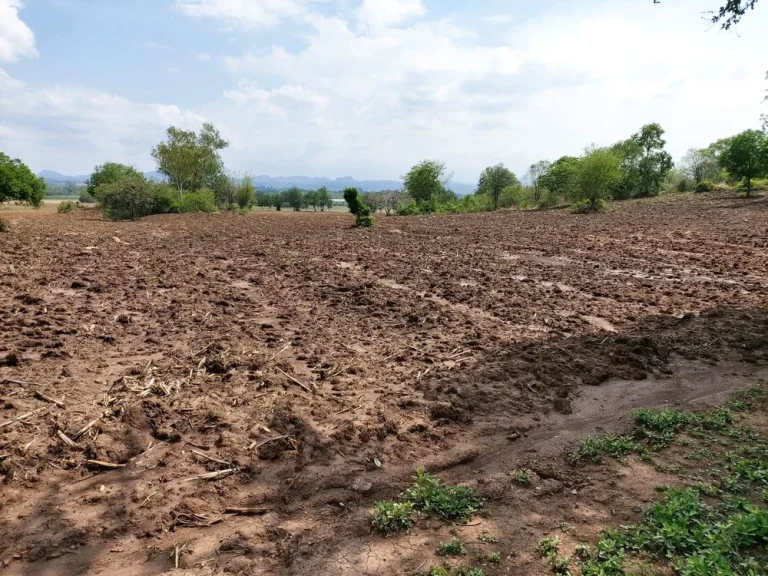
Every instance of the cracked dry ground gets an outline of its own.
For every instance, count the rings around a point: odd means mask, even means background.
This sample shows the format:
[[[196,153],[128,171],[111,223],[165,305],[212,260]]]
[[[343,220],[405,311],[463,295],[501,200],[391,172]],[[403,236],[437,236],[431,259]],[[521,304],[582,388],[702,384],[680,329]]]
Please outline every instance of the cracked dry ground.
[[[378,219],[374,230],[351,230],[349,214],[271,213],[155,216],[136,222],[106,223],[91,209],[60,216],[52,211],[2,210],[11,231],[0,235],[0,569],[7,574],[157,574],[174,569],[180,574],[404,574],[433,562],[436,541],[447,537],[446,527],[422,525],[409,535],[385,538],[370,531],[370,512],[374,500],[396,496],[418,467],[425,467],[447,481],[468,483],[491,496],[490,516],[464,529],[491,529],[500,535],[503,562],[487,574],[543,574],[548,570],[532,554],[543,530],[568,517],[597,531],[618,511],[632,506],[631,487],[605,496],[606,471],[570,468],[562,454],[572,442],[594,430],[618,428],[632,401],[657,403],[705,401],[765,375],[768,347],[768,200],[704,194],[619,203],[610,214],[580,217],[561,211]],[[509,471],[523,464],[535,472],[536,491],[515,489]]]

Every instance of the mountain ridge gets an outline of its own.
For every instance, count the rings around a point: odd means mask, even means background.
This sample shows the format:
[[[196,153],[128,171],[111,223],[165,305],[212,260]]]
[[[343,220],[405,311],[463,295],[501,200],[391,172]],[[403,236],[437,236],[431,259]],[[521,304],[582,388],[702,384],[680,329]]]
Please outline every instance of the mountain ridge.
[[[335,178],[312,176],[277,176],[259,175],[253,177],[253,182],[256,187],[279,189],[284,189],[296,186],[305,189],[314,189],[324,186],[331,191],[337,192],[349,187],[356,187],[365,192],[374,192],[386,190],[402,190],[402,182],[397,180],[358,180],[349,176]],[[43,170],[37,174],[49,183],[58,184],[70,182],[81,183],[86,183],[91,175],[81,175],[69,176],[50,170]],[[447,187],[460,195],[466,195],[474,192],[475,186],[467,183],[459,182],[450,182]],[[162,181],[165,176],[155,171],[143,173],[149,180]]]

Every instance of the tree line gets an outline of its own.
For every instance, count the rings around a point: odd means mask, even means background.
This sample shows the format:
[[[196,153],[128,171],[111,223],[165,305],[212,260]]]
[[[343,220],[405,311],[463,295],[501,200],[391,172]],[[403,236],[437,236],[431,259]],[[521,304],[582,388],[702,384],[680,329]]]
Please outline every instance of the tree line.
[[[658,123],[644,125],[635,135],[609,146],[599,147],[594,145],[587,147],[581,156],[564,156],[553,162],[544,160],[532,164],[522,179],[502,164],[487,167],[480,176],[475,194],[460,199],[447,188],[451,175],[443,162],[426,160],[413,167],[403,178],[405,196],[400,199],[396,209],[397,214],[410,215],[438,212],[458,213],[488,211],[503,208],[543,208],[569,203],[575,212],[596,212],[604,209],[606,201],[649,197],[664,192],[708,191],[718,187],[742,186],[748,197],[756,185],[767,186],[757,179],[768,177],[768,135],[758,130],[748,130],[733,137],[720,140],[703,149],[690,149],[677,167],[665,149],[664,130]]]

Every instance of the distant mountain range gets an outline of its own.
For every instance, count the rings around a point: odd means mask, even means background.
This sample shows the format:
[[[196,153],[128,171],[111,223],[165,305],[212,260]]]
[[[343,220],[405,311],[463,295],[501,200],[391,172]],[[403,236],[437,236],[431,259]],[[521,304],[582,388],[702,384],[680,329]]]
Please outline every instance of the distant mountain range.
[[[402,182],[395,180],[357,180],[351,177],[336,178],[299,176],[279,177],[271,177],[266,175],[254,176],[253,181],[257,188],[286,189],[294,186],[304,189],[315,189],[325,186],[331,191],[341,191],[348,187],[355,187],[368,192],[388,190],[398,190],[402,188]],[[48,170],[44,170],[37,174],[49,183],[58,184],[70,182],[81,183],[87,182],[90,175],[82,175],[70,176]],[[459,195],[465,195],[473,193],[475,189],[475,185],[459,182],[451,182],[448,187]],[[147,178],[156,181],[162,181],[165,177],[156,171],[144,173]]]
[[[78,183],[86,183],[89,179],[91,175],[78,175],[72,176],[66,175],[50,170],[44,170],[38,173],[38,176],[44,179],[47,183],[60,184],[71,182]],[[164,176],[158,172],[147,172],[143,174],[149,179],[156,181],[160,181],[164,180]]]

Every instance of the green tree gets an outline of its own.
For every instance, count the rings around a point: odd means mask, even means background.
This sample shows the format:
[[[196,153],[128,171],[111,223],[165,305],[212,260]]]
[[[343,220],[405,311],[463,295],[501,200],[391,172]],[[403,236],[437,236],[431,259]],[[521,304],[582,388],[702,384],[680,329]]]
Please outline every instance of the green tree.
[[[671,155],[663,149],[667,142],[662,138],[665,132],[659,124],[653,123],[645,126],[636,134],[632,138],[638,145],[640,153],[637,165],[640,197],[648,197],[658,193],[662,181],[673,165]]]
[[[370,208],[362,201],[362,197],[359,190],[356,188],[348,188],[343,191],[344,198],[348,206],[351,213],[356,216],[356,227],[361,228],[368,228],[373,226],[373,221],[370,215]]]
[[[540,184],[556,195],[566,199],[573,199],[575,193],[576,181],[576,173],[580,159],[575,157],[565,156],[552,163],[546,172],[540,179]]]
[[[284,195],[280,192],[272,194],[272,202],[271,204],[275,207],[276,211],[281,211],[282,207],[284,203]]]
[[[9,200],[18,200],[28,203],[37,208],[41,205],[46,193],[46,184],[44,180],[38,177],[20,159],[12,159],[0,151],[0,203]]]
[[[311,206],[313,209],[313,211],[317,211],[317,208],[319,204],[318,197],[318,190],[309,190],[304,194],[304,199],[307,206]]]
[[[521,185],[514,173],[502,164],[486,168],[482,173],[478,181],[477,190],[477,194],[488,196],[492,200],[494,210],[498,209],[499,199],[504,189],[510,187],[520,187]]]
[[[720,156],[720,163],[733,177],[744,180],[748,196],[751,195],[751,181],[768,173],[768,138],[763,132],[756,130],[747,130],[732,138],[727,148],[724,149]]]
[[[301,189],[297,187],[292,187],[285,192],[285,203],[289,206],[295,211],[300,211],[304,204],[304,195]]]
[[[575,199],[584,204],[587,211],[599,211],[603,201],[611,199],[612,191],[620,180],[622,176],[620,167],[621,159],[612,149],[599,148],[595,149],[588,149],[578,164],[575,181]]]
[[[154,147],[151,153],[157,164],[159,171],[168,177],[172,185],[178,189],[180,198],[183,198],[183,190],[188,189],[194,190],[203,187],[209,187],[214,190],[223,186],[223,164],[219,152],[229,145],[212,123],[204,123],[198,136],[192,129],[188,131],[172,126],[167,129],[167,139]]]
[[[450,195],[447,186],[453,176],[447,172],[444,162],[432,160],[425,160],[415,166],[403,177],[405,190],[417,203],[423,211],[433,212],[440,201]]]
[[[112,162],[108,162],[104,164],[96,166],[87,183],[87,190],[90,195],[98,200],[97,189],[102,186],[108,184],[114,184],[125,178],[136,178],[145,179],[144,175],[134,168],[126,165]]]
[[[333,205],[332,198],[331,194],[327,188],[323,186],[316,191],[316,200],[322,212],[326,209],[331,209]]]

